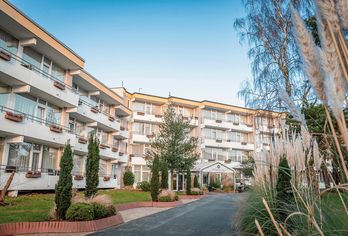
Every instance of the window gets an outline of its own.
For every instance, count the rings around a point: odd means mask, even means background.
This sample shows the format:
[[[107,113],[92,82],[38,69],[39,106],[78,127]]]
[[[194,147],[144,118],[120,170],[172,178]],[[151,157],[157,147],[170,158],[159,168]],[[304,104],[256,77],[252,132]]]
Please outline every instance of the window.
[[[9,149],[8,167],[9,166],[15,166],[20,171],[24,171],[28,170],[29,165],[30,153],[32,145],[33,144],[27,143],[23,143],[19,144],[10,144]]]
[[[65,78],[65,73],[64,69],[63,69],[55,64],[53,62],[52,67],[52,76],[56,79],[57,79],[62,82],[64,82]]]
[[[31,116],[35,116],[35,110],[37,105],[36,98],[30,96],[26,94],[27,95],[21,94],[16,94],[15,97],[15,110],[29,115]]]
[[[150,168],[147,166],[143,165],[142,168],[142,181],[150,181]]]
[[[34,66],[38,69],[41,69],[42,55],[37,52],[31,48],[29,47],[24,47],[23,52],[23,59],[27,62]]]
[[[135,183],[141,182],[141,166],[139,165],[134,165],[134,171]]]
[[[0,94],[0,106],[8,107],[7,106],[7,105],[9,94]]]
[[[73,158],[73,168],[72,173],[75,175],[79,174],[79,175],[83,174],[84,170],[84,164],[85,160],[83,156],[78,155],[74,155]]]
[[[45,171],[50,172],[50,170],[54,170],[57,169],[57,164],[58,166],[57,160],[57,156],[58,150],[54,148],[51,148],[47,146],[43,146],[42,166],[42,171],[47,172]]]
[[[143,112],[145,111],[144,107],[145,109],[145,104],[143,103],[137,102],[133,102],[133,110],[136,112]]]
[[[0,47],[3,48],[8,51],[14,54],[18,53],[17,52],[18,41],[13,37],[9,35],[9,34],[4,31],[0,30]]]
[[[104,160],[99,160],[99,176],[106,176],[107,172],[106,165],[106,161]]]

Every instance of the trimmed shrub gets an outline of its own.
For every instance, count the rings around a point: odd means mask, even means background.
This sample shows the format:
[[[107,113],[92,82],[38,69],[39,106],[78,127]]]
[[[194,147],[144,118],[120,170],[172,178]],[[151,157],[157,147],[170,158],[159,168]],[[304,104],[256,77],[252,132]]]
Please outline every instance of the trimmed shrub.
[[[190,195],[191,193],[191,173],[190,169],[187,170],[186,179],[186,194]]]
[[[112,205],[111,205],[107,206],[108,217],[109,216],[117,215],[116,214],[116,208]]]
[[[133,173],[130,171],[128,170],[124,173],[123,180],[125,186],[130,186],[134,184],[134,182],[135,178]]]
[[[196,174],[194,177],[194,188],[200,188],[200,185],[198,181],[198,177]]]
[[[208,191],[213,191],[219,189],[220,189],[221,186],[220,185],[218,182],[210,182],[209,186],[208,187]]]
[[[107,207],[104,206],[104,205],[97,203],[92,203],[91,206],[92,204],[94,214],[94,218],[92,219],[99,219],[104,218],[108,216],[108,211]]]
[[[159,190],[160,186],[159,177],[159,173],[160,165],[159,158],[156,156],[153,161],[152,168],[151,185],[151,197],[153,202],[158,201]]]
[[[174,200],[177,201],[179,200],[179,196],[177,195],[175,195]]]
[[[166,161],[162,161],[161,170],[161,188],[164,189],[168,189],[168,166]]]
[[[147,181],[143,181],[139,183],[138,184],[138,188],[145,192],[147,192],[151,191],[151,184]]]
[[[169,197],[171,196],[160,196],[162,197],[158,197],[158,201],[161,202],[172,202],[171,198]]]
[[[86,221],[93,220],[94,218],[94,209],[93,205],[85,203],[75,203],[77,204],[72,204],[68,209],[66,213],[66,219],[72,221]]]
[[[98,189],[97,187],[99,183],[99,178],[98,174],[99,170],[99,162],[100,158],[99,149],[99,142],[96,137],[94,137],[91,135],[89,139],[88,148],[88,154],[86,162],[86,182],[85,191],[84,193],[85,197],[91,197],[93,196],[97,193]]]

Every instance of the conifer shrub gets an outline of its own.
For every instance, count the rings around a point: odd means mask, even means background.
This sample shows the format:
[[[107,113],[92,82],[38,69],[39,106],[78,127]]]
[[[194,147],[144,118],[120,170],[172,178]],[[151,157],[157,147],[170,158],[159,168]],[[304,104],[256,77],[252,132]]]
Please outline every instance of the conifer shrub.
[[[97,192],[98,191],[97,187],[99,183],[99,175],[98,177],[99,171],[99,162],[100,158],[99,151],[99,144],[98,140],[91,135],[89,139],[88,148],[88,154],[86,164],[86,185],[84,195],[85,193],[85,197],[90,197],[94,196]]]
[[[190,169],[187,169],[186,180],[186,194],[190,195],[191,193],[191,173]]]
[[[123,180],[125,186],[130,186],[134,184],[135,178],[133,173],[129,170],[128,170],[124,173]]]
[[[68,209],[66,213],[66,219],[70,221],[86,221],[93,220],[94,218],[94,208],[92,204],[82,203],[75,203],[77,204],[72,204]]]
[[[198,177],[196,174],[194,177],[194,188],[200,188],[200,185],[198,181]]]
[[[57,219],[65,219],[66,213],[71,204],[72,192],[72,177],[71,172],[73,168],[73,161],[72,152],[70,144],[66,144],[62,157],[60,161],[60,172],[58,182],[55,187],[55,193],[56,215]]]
[[[158,201],[158,197],[160,186],[159,176],[160,164],[159,158],[156,156],[153,161],[152,168],[151,167],[152,172],[151,181],[151,195],[152,201]]]
[[[166,161],[162,161],[161,170],[161,188],[164,189],[168,189],[168,165]]]

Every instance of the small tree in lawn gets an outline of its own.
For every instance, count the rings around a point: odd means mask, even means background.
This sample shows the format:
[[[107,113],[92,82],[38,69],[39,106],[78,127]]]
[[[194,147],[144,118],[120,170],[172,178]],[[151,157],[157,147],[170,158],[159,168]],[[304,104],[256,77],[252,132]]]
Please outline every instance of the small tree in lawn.
[[[151,150],[146,153],[146,157],[149,162],[149,166],[151,166],[151,163],[157,155],[161,160],[166,162],[169,170],[171,174],[172,179],[174,172],[180,173],[184,173],[187,169],[191,169],[196,161],[199,157],[199,154],[197,152],[197,147],[198,139],[191,136],[191,132],[193,128],[190,124],[190,120],[186,120],[180,115],[176,115],[174,108],[170,105],[166,111],[165,111],[163,119],[163,123],[160,124],[159,128],[159,132],[151,143]],[[171,184],[174,181],[170,180]]]
[[[191,173],[190,169],[187,169],[186,180],[186,194],[190,195],[191,193]]]
[[[159,157],[155,157],[152,164],[151,168],[152,172],[151,181],[151,193],[152,201],[158,201],[158,197],[160,185],[159,175],[160,167],[160,162]]]
[[[65,219],[66,212],[68,208],[69,208],[71,204],[72,190],[72,177],[71,172],[73,168],[73,159],[72,152],[70,144],[66,144],[62,157],[60,161],[60,170],[58,182],[55,187],[55,194],[56,214],[58,219]]]
[[[131,172],[129,168],[128,167],[124,174],[123,178],[123,182],[125,186],[132,186],[134,184],[135,178],[134,174]]]
[[[97,193],[97,187],[99,183],[99,175],[98,177],[99,171],[99,162],[100,158],[99,151],[99,142],[96,138],[91,135],[89,139],[88,150],[88,155],[86,165],[86,185],[84,195],[85,193],[85,197],[89,198],[93,196]]]
[[[197,175],[195,175],[194,178],[194,188],[200,188],[200,184],[199,184]]]
[[[164,161],[162,161],[161,168],[161,188],[164,189],[168,189],[168,166],[166,162]]]

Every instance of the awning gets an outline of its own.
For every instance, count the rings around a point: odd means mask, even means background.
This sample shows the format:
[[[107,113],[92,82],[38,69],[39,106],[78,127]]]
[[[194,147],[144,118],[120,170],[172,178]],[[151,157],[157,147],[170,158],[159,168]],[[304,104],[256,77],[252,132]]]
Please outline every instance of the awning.
[[[201,163],[196,165],[193,169],[193,171],[199,172],[212,173],[234,173],[235,171],[234,169],[228,166],[222,162],[218,161],[216,162],[210,163]]]

